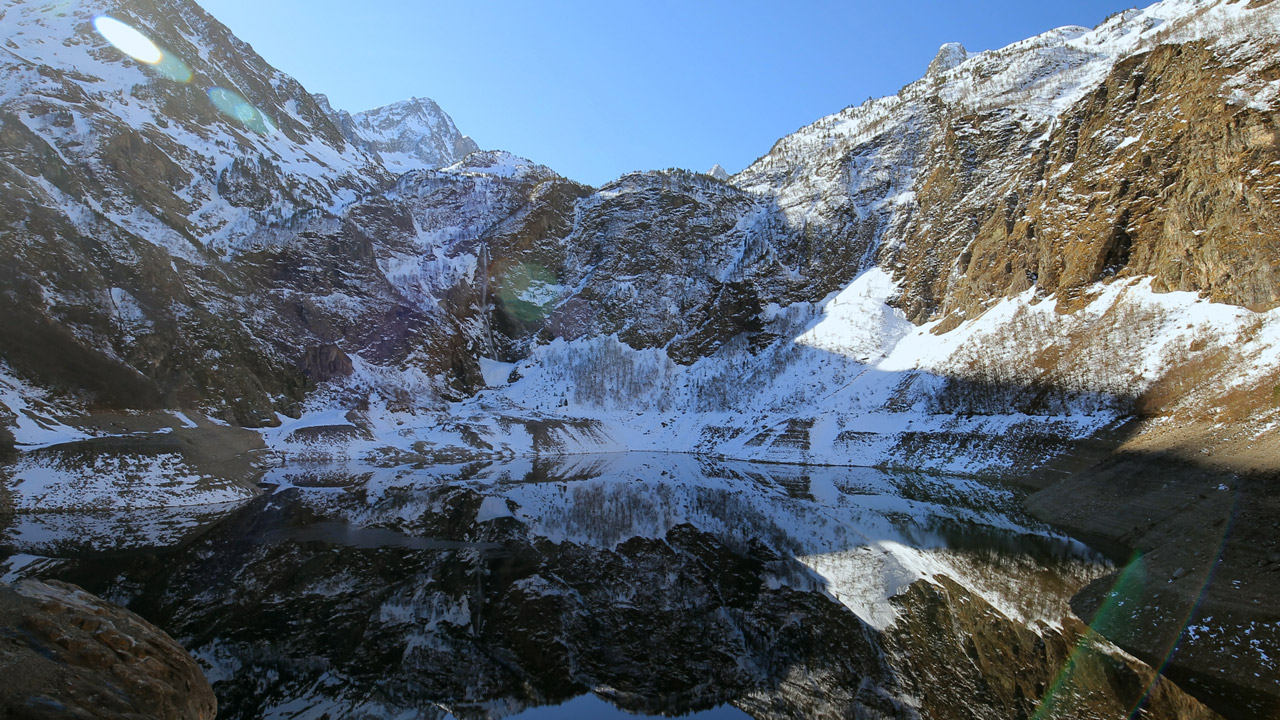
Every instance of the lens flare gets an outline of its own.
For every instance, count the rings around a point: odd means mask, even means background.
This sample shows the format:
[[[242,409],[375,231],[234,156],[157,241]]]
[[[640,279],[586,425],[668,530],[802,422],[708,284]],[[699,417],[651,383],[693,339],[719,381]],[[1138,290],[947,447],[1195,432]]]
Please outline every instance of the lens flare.
[[[1146,565],[1141,553],[1135,553],[1130,561],[1119,574],[1112,588],[1064,665],[1042,698],[1033,720],[1047,720],[1069,712],[1072,695],[1068,689],[1079,667],[1085,660],[1099,637],[1105,637],[1108,632],[1115,633],[1128,615],[1124,608],[1140,601],[1147,579]]]
[[[192,72],[185,62],[168,52],[162,50],[163,57],[160,62],[154,65],[154,67],[158,73],[171,80],[182,83],[188,83],[192,78]]]
[[[1122,637],[1133,616],[1131,609],[1143,605],[1145,592],[1151,588],[1145,563],[1140,553],[1136,553],[1130,562],[1120,573],[1106,599],[1099,607],[1076,648],[1042,700],[1040,707],[1032,720],[1042,720],[1056,716],[1069,695],[1064,690],[1095,638]],[[1153,676],[1126,716],[1132,720],[1144,716],[1146,704],[1164,677],[1165,672],[1187,634],[1187,629],[1197,615],[1213,582],[1216,571],[1222,559],[1240,500],[1238,492],[1233,498],[1232,505],[1225,519],[1223,533],[1210,557],[1198,590],[1181,618],[1181,626],[1160,661],[1152,666]]]
[[[189,82],[193,75],[186,63],[176,56],[158,46],[140,31],[121,21],[108,16],[99,16],[92,21],[95,29],[110,43],[119,50],[140,62],[153,66],[159,74],[171,80],[183,83]]]
[[[94,27],[104,38],[116,48],[140,62],[152,65],[160,63],[165,54],[145,35],[131,26],[117,19],[107,16],[99,16],[93,20]]]
[[[226,116],[239,122],[254,132],[265,135],[274,132],[275,126],[267,116],[237,93],[223,88],[212,88],[208,93],[210,99],[217,109]]]
[[[538,264],[516,263],[500,269],[495,275],[497,293],[507,311],[522,322],[535,323],[545,319],[558,298],[561,289],[554,273]]]

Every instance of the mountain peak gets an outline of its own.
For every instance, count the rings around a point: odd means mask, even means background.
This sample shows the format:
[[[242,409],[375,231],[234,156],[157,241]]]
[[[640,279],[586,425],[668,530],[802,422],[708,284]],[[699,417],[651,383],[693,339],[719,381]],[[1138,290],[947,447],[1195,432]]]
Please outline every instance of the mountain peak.
[[[379,155],[387,169],[397,174],[416,169],[435,169],[455,163],[480,148],[473,140],[459,131],[451,118],[434,100],[424,97],[414,97],[353,115],[338,113],[337,121],[347,139],[357,147]]]
[[[403,119],[415,116],[429,122],[437,122],[441,118],[451,122],[448,116],[432,98],[414,96],[409,98],[355,114],[355,117],[380,118],[394,118]]]
[[[950,42],[941,46],[937,54],[928,67],[927,74],[932,75],[946,71],[958,66],[968,58],[968,54],[963,45],[957,42]]]
[[[724,181],[728,180],[730,176],[728,172],[718,163],[712,166],[707,172],[706,174],[719,180]]]

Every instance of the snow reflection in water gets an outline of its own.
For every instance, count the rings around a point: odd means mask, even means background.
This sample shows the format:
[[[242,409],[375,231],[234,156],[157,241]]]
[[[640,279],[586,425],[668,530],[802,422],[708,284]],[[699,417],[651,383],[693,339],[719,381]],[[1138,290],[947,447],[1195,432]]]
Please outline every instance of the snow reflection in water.
[[[180,639],[204,663],[227,717],[258,717],[287,711],[300,717],[389,717],[408,712],[431,718],[502,717],[591,693],[628,712],[654,714],[743,711],[756,717],[912,716],[919,683],[936,668],[906,667],[905,634],[929,632],[940,603],[964,604],[1056,643],[1071,592],[1104,572],[1107,564],[1085,547],[1024,517],[1012,491],[970,480],[841,468],[796,467],[707,460],[691,456],[634,453],[425,468],[291,467],[274,470],[266,479],[275,492],[162,550],[155,547],[81,562],[55,537],[21,547],[28,555],[51,549],[72,558],[44,575],[56,575],[130,606]],[[1033,689],[990,701],[994,708],[1035,702]],[[1051,663],[1029,674],[1053,677]],[[1024,672],[1025,661],[1000,671]],[[956,641],[957,659],[970,650]]]

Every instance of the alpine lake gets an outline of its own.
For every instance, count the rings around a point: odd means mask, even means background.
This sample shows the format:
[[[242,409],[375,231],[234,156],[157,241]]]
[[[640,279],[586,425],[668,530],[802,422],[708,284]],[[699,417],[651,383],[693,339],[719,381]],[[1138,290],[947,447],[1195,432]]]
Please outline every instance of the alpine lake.
[[[1117,570],[1111,559],[1025,515],[1016,488],[967,478],[869,469],[759,464],[674,454],[626,453],[388,469],[353,465],[287,465],[267,472],[262,495],[245,504],[85,514],[19,514],[0,538],[0,573],[66,580],[135,611],[173,636],[196,657],[218,696],[221,718],[577,718],[1122,717],[1142,705],[1158,717],[1169,693],[1152,692],[1154,672],[1111,646],[1070,611],[1071,595]]]

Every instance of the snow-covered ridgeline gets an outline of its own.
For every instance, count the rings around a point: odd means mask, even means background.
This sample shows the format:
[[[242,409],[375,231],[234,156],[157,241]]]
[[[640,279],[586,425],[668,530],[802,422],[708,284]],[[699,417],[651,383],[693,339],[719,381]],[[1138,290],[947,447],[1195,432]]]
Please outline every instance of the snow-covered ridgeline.
[[[1167,0],[1147,8],[1120,13],[1092,30],[1080,27],[1059,28],[997,50],[968,54],[955,43],[944,47],[927,75],[891,96],[874,99],[820,119],[777,142],[771,150],[732,179],[736,185],[775,203],[792,229],[831,227],[851,216],[875,228],[867,262],[884,239],[893,242],[914,211],[918,169],[931,151],[942,146],[955,118],[999,111],[1025,135],[1048,133],[1056,119],[1100,85],[1119,61],[1162,44],[1208,39],[1219,53],[1240,57],[1245,67],[1225,85],[1223,94],[1233,102],[1267,110],[1280,92],[1280,81],[1263,82],[1255,66],[1267,61],[1256,49],[1280,30],[1280,9],[1273,4],[1252,8],[1243,3],[1220,0]],[[1018,152],[1030,152],[1037,144],[1031,141]]]
[[[1019,114],[1030,127],[1055,118],[1100,84],[1118,61],[1161,44],[1183,43],[1209,37],[1222,50],[1246,49],[1253,41],[1273,37],[1280,28],[1280,10],[1270,5],[1251,8],[1245,3],[1226,0],[1164,0],[1144,9],[1121,12],[1092,30],[1076,26],[1058,28],[999,49],[964,55],[958,63],[944,63],[940,69],[903,88],[897,95],[878,98],[822,118],[777,142],[772,150],[732,179],[742,187],[759,189],[770,169],[801,159],[815,165],[832,147],[858,145],[898,126],[918,122],[920,105],[935,97],[961,114],[1008,108]]]
[[[183,171],[181,183],[173,175],[153,178],[181,203],[179,215],[156,219],[131,196],[109,191],[112,183],[80,200],[124,229],[184,256],[191,241],[210,247],[257,244],[301,212],[319,209],[334,213],[384,185],[390,173],[450,165],[479,149],[432,100],[417,98],[352,116],[332,110],[323,96],[312,96],[292,78],[267,65],[251,48],[194,5],[157,16],[137,16],[102,0],[80,0],[52,5],[11,0],[3,5],[8,45],[0,55],[0,106],[22,122],[67,164],[88,169],[96,177],[113,178],[116,169],[105,155],[122,135],[142,140]],[[153,68],[124,55],[93,29],[93,19],[112,14],[152,39],[167,59]]]

